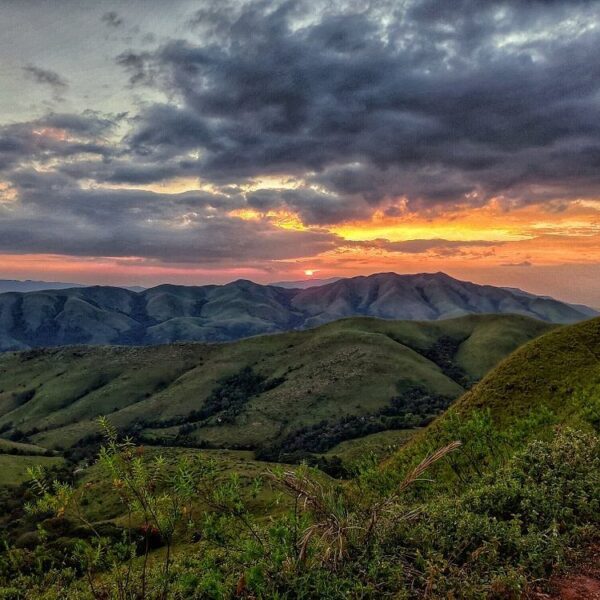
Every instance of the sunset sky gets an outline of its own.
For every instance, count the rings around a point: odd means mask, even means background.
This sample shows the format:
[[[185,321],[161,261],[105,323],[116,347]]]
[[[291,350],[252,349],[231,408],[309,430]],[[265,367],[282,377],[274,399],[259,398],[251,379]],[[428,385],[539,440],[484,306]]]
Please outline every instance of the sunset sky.
[[[357,275],[385,271],[404,273],[443,271],[465,280],[511,286],[600,308],[600,2],[569,0],[394,0],[301,1],[29,0],[0,0],[0,278],[39,279],[109,284],[220,283],[243,277],[260,282]]]

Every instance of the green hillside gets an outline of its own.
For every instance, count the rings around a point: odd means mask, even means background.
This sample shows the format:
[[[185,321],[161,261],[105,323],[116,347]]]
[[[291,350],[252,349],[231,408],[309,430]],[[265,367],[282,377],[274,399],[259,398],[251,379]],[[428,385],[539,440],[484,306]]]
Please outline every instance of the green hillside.
[[[65,461],[60,457],[49,457],[34,455],[29,456],[21,455],[16,455],[0,454],[0,486],[14,486],[29,480],[28,470],[33,467],[40,466],[47,468],[61,465]]]
[[[465,446],[464,458],[470,451],[481,462],[477,470],[485,470],[485,466],[494,467],[508,454],[520,448],[531,439],[543,438],[559,427],[569,426],[585,430],[600,429],[600,318],[587,321],[553,330],[524,345],[506,358],[428,427],[417,434],[389,462],[390,471],[403,468],[429,449],[458,438]],[[475,449],[475,438],[480,446]],[[455,472],[449,477],[454,480]],[[481,444],[483,438],[489,440]]]
[[[553,327],[523,316],[471,316],[437,322],[385,321],[368,318],[346,319],[307,331],[258,337],[227,344],[180,344],[151,347],[73,347],[6,354],[0,357],[0,427],[5,438],[33,443],[46,448],[68,448],[97,432],[96,416],[106,414],[117,427],[143,436],[153,443],[262,450],[265,459],[300,450],[324,453],[341,441],[387,429],[407,429],[425,424],[514,349]]]
[[[486,406],[502,426],[507,426],[513,421],[524,416],[537,407],[544,406],[556,413],[562,423],[579,424],[583,413],[593,407],[594,400],[600,391],[600,318],[584,322],[555,330],[531,342],[508,357],[476,387],[468,393],[453,408],[462,414]]]
[[[143,593],[144,598],[416,598],[522,598],[535,587],[548,592],[549,579],[579,561],[599,536],[600,440],[593,432],[600,427],[600,319],[553,330],[527,318],[487,316],[426,323],[349,319],[306,332],[263,337],[225,345],[186,344],[139,349],[114,347],[48,350],[6,355],[0,360],[4,433],[43,446],[69,446],[64,463],[59,457],[6,456],[5,470],[22,482],[25,466],[42,459],[56,470],[49,478],[40,473],[34,486],[2,487],[0,529],[8,545],[0,555],[6,565],[0,583],[10,596],[20,587],[30,590],[24,599],[87,598],[87,586],[115,599],[122,584],[135,591],[144,583],[162,590],[168,563],[170,594]],[[104,422],[105,439],[98,463],[76,442],[98,428],[91,415],[112,405],[109,420],[137,435],[143,446],[123,439]],[[341,461],[359,462],[350,479],[339,480],[302,466],[274,465],[264,459],[285,459],[302,449],[332,467]],[[427,427],[420,426],[487,369],[492,371]],[[81,562],[81,547],[94,557],[97,543],[112,561]],[[187,444],[208,445],[210,439],[228,449],[172,447]],[[376,423],[398,425],[385,430],[369,429]],[[394,455],[380,466],[370,458]],[[79,423],[68,422],[78,412],[86,417]],[[33,421],[48,430],[26,430]],[[34,512],[22,509],[38,497]],[[165,529],[170,514],[178,525]],[[441,448],[454,439],[463,444]],[[49,483],[56,472],[61,482]]]

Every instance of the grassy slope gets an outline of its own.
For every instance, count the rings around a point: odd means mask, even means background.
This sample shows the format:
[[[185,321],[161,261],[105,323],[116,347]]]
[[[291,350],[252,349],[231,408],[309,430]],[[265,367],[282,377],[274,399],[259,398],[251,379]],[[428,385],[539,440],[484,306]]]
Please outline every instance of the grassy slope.
[[[275,492],[268,486],[264,486],[256,497],[249,495],[253,480],[259,477],[263,477],[272,465],[252,459],[252,452],[246,451],[214,450],[202,450],[187,448],[165,448],[145,447],[144,452],[148,461],[157,456],[164,458],[168,470],[173,468],[177,461],[184,457],[192,460],[199,457],[214,462],[220,479],[224,479],[234,473],[238,476],[242,489],[248,493],[247,500],[253,511],[260,515],[273,514],[277,509],[273,506],[275,499]],[[117,496],[101,465],[96,463],[84,470],[77,479],[78,486],[88,485],[89,490],[86,494],[85,511],[87,517],[94,522],[111,520],[124,525],[126,522],[123,505]],[[198,503],[194,503],[195,509],[202,506]]]
[[[600,410],[600,317],[580,323],[560,328],[539,337],[513,352],[475,386],[454,403],[452,407],[429,426],[414,436],[389,462],[389,466],[405,468],[406,464],[422,456],[433,443],[441,445],[449,440],[447,431],[451,419],[458,416],[462,422],[475,412],[488,409],[497,431],[511,431],[525,420],[548,409],[553,416],[550,425],[555,423],[590,429],[589,411]],[[530,434],[539,436],[550,424],[543,418]]]
[[[197,438],[221,444],[260,444],[301,426],[349,414],[366,415],[383,408],[396,393],[398,380],[421,385],[433,393],[458,397],[465,390],[425,356],[441,338],[453,338],[459,347],[454,361],[472,380],[480,377],[513,349],[548,330],[551,326],[524,317],[504,316],[471,316],[436,322],[385,321],[367,318],[345,319],[313,330],[258,337],[224,345],[184,344],[138,348],[116,347],[89,347],[40,350],[0,356],[0,425],[30,430],[34,427],[44,431],[31,437],[35,443],[47,447],[69,446],[85,435],[96,431],[94,417],[106,413],[120,427],[146,419],[163,419],[184,415],[200,407],[219,379],[249,365],[269,378],[286,377],[283,384],[252,399],[232,425],[205,427],[195,432]],[[162,436],[174,435],[175,429],[156,430]],[[23,392],[36,395],[23,403]]]
[[[37,455],[42,454],[47,451],[45,448],[32,444],[17,442],[0,438],[0,454],[8,454]]]
[[[362,438],[343,441],[332,448],[323,455],[327,457],[338,457],[348,464],[356,463],[372,455],[378,459],[389,456],[400,447],[414,434],[415,430],[408,429],[406,430],[392,430],[384,431],[368,435]]]
[[[499,423],[507,425],[513,420],[527,414],[537,406],[544,405],[560,416],[561,423],[577,423],[585,406],[580,401],[581,395],[596,392],[600,383],[600,319],[596,318],[551,332],[531,342],[508,357],[501,364],[455,405],[455,410],[465,413],[481,406],[489,407]]]

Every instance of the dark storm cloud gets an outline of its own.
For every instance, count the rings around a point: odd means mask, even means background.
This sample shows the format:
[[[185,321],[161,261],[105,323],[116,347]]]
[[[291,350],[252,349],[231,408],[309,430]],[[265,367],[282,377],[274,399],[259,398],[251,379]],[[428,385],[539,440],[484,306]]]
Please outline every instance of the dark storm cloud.
[[[206,17],[209,30],[218,32],[218,41],[201,44],[173,40],[153,54],[130,54],[125,61],[133,81],[148,81],[148,72],[177,98],[179,103],[153,107],[142,113],[129,141],[134,151],[147,155],[168,156],[195,149],[202,153],[195,166],[199,174],[219,181],[268,173],[311,174],[341,193],[359,194],[374,203],[387,196],[404,195],[417,206],[486,200],[497,194],[515,194],[526,200],[529,188],[544,183],[554,197],[590,193],[590,184],[597,185],[600,147],[600,123],[597,99],[600,88],[600,63],[592,58],[600,44],[600,30],[588,26],[598,20],[598,2],[415,2],[390,11],[384,23],[375,9],[335,14],[331,9],[306,25],[297,19],[310,5],[298,2],[245,4],[236,11],[218,9],[218,4],[194,16],[196,24]]]
[[[19,196],[19,203],[0,205],[0,252],[47,253],[83,256],[139,257],[169,263],[201,262],[220,264],[242,263],[247,264],[258,261],[287,260],[316,255],[341,248],[375,250],[405,254],[456,254],[469,247],[486,247],[498,244],[490,241],[457,241],[441,239],[422,239],[394,242],[384,239],[368,241],[346,241],[324,230],[297,231],[278,228],[268,218],[246,221],[228,214],[233,210],[249,206],[266,211],[279,205],[271,203],[278,195],[267,190],[251,194],[204,192],[190,192],[178,194],[162,194],[138,190],[81,188],[69,174],[23,169],[13,172],[12,183]],[[295,194],[296,190],[282,190],[288,206],[310,202],[302,192]],[[331,213],[316,212],[315,220],[331,220]],[[320,211],[321,198],[317,195],[313,201],[315,211]]]
[[[132,86],[139,85],[151,85],[155,83],[158,72],[157,68],[152,63],[152,54],[147,52],[139,53],[131,51],[127,51],[118,55],[115,62],[129,73],[129,82]]]
[[[367,218],[371,211],[365,203],[360,204],[356,203],[350,204],[343,198],[337,195],[321,193],[310,189],[264,189],[246,194],[247,203],[251,207],[263,212],[271,210],[284,209],[290,210],[298,214],[303,222],[308,225],[336,224],[351,219]]]
[[[66,174],[22,170],[14,173],[12,182],[19,195],[18,205],[0,205],[0,252],[49,253],[82,256],[140,257],[170,263],[202,262],[211,263],[249,263],[267,260],[286,260],[316,255],[342,247],[384,251],[393,253],[420,254],[433,251],[439,254],[454,254],[468,247],[484,247],[498,244],[490,241],[456,241],[441,239],[422,239],[394,242],[384,239],[361,242],[346,241],[324,230],[298,231],[281,229],[273,225],[268,218],[247,221],[228,215],[229,211],[246,206],[244,195],[193,192],[178,194],[164,194],[135,190],[95,189],[81,188]],[[259,204],[260,194],[255,194],[251,206]]]
[[[88,111],[80,114],[51,113],[42,118],[29,122],[0,126],[0,172],[5,171],[5,177],[11,178],[9,169],[17,168],[35,161],[46,162],[52,160],[59,160],[58,170],[71,164],[67,160],[78,155],[95,155],[106,159],[117,150],[104,140],[119,118],[111,119]]]
[[[376,209],[396,218],[409,211],[429,214],[449,208],[467,209],[499,198],[506,208],[536,201],[558,211],[574,198],[597,198],[600,181],[600,62],[595,58],[600,44],[600,1],[489,0],[380,2],[344,1],[204,1],[187,23],[185,39],[172,39],[150,50],[129,49],[115,58],[142,99],[137,114],[107,116],[96,113],[60,114],[0,127],[0,171],[17,196],[15,202],[0,209],[0,245],[2,250],[143,256],[167,261],[268,260],[306,256],[353,244],[323,231],[286,231],[276,228],[268,215],[272,211],[291,211],[312,228],[368,218]],[[365,241],[363,248],[399,253],[456,252],[493,243],[439,240]],[[173,196],[105,187],[168,182],[176,177],[198,178],[214,192]],[[30,65],[28,76],[62,94],[67,84],[58,74]],[[269,174],[294,181],[294,189],[256,189]],[[251,207],[260,217],[247,222],[228,213]],[[107,12],[105,24],[118,27],[121,16]],[[47,172],[35,174],[40,162]]]
[[[80,256],[136,256],[173,263],[238,261],[246,263],[260,260],[291,259],[332,250],[340,240],[335,235],[320,231],[292,231],[276,228],[267,220],[249,222],[225,215],[226,210],[240,206],[240,199],[205,193],[190,193],[174,195],[128,190],[84,189],[74,185],[65,175],[23,171],[15,174],[13,182],[19,192],[20,200],[17,206],[0,205],[0,251],[66,254]]]
[[[74,163],[65,163],[57,169],[60,173],[67,175],[77,180],[84,179],[92,179],[99,183],[112,184],[123,184],[140,185],[163,182],[181,174],[181,170],[178,164],[169,164],[158,165],[154,164],[147,165],[121,159],[107,159],[102,161],[93,160],[89,161],[80,160]]]
[[[106,135],[117,123],[124,115],[118,115],[112,118],[90,111],[85,111],[80,114],[58,113],[50,113],[43,118],[38,120],[37,124],[65,130],[73,134],[92,136],[99,136]]]

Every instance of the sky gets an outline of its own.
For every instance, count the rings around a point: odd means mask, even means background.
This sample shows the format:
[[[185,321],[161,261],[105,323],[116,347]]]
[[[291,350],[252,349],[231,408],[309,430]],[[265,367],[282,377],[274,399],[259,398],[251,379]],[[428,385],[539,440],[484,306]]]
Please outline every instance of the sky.
[[[474,282],[510,286],[600,308],[600,2],[589,0],[304,0],[170,0],[95,0],[0,0],[0,278],[136,285],[221,283],[244,277],[259,282],[358,275],[386,271],[405,273],[441,271]]]

